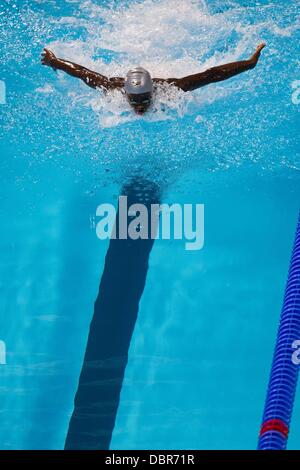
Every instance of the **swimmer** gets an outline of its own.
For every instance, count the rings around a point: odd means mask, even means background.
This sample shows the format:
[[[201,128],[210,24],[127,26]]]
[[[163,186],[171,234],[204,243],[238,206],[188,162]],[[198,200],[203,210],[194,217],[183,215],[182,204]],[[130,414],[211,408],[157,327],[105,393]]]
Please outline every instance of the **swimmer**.
[[[261,42],[257,47],[253,55],[247,60],[238,61],[214,67],[199,73],[180,78],[152,78],[149,72],[141,67],[134,68],[128,72],[126,78],[118,77],[113,77],[109,78],[70,61],[57,58],[53,52],[46,48],[44,50],[41,61],[43,65],[49,66],[56,70],[61,70],[74,77],[79,78],[85,82],[88,86],[95,89],[99,88],[106,91],[118,89],[125,93],[130,104],[134,110],[139,115],[143,115],[149,108],[151,104],[156,86],[166,84],[177,87],[185,92],[192,91],[209,84],[225,80],[246,71],[252,69],[256,66],[262,50],[266,44]]]

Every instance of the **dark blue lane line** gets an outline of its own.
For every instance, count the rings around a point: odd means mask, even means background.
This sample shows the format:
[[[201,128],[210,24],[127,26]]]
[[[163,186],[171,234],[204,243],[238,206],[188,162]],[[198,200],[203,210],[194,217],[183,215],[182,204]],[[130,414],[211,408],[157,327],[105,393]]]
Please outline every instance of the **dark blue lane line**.
[[[124,240],[116,239],[110,241],[98,294],[94,308],[94,314],[90,327],[87,346],[76,395],[74,409],[70,422],[65,445],[65,449],[108,449],[109,447],[116,417],[124,374],[128,358],[128,352],[138,312],[139,304],[145,285],[148,268],[148,261],[154,240]],[[157,185],[144,179],[135,179],[122,188],[121,195],[128,196],[128,207],[135,203],[143,203],[148,209],[150,227],[150,204],[160,204],[160,192]]]
[[[263,422],[260,431],[258,446],[258,450],[285,450],[287,445],[290,423],[292,416],[299,372],[299,359],[298,354],[300,335],[300,211],[299,213],[295,240],[293,248],[281,315],[280,320],[270,376],[263,417]]]

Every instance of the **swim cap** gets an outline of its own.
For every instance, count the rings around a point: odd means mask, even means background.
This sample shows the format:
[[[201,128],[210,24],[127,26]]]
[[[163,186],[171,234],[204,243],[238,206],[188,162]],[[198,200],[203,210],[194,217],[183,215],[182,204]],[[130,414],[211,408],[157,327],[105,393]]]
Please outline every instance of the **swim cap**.
[[[125,90],[127,94],[136,94],[151,93],[153,90],[153,83],[149,72],[141,67],[136,67],[128,72],[126,78],[124,86]]]

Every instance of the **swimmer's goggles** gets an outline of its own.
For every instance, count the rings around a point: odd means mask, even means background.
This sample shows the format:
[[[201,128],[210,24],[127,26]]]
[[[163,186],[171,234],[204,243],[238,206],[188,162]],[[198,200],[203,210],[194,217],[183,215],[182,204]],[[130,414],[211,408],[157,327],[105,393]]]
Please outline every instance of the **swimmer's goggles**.
[[[149,105],[151,101],[151,98],[137,99],[136,97],[132,98],[134,97],[129,97],[129,100],[131,104],[136,105],[140,104]]]

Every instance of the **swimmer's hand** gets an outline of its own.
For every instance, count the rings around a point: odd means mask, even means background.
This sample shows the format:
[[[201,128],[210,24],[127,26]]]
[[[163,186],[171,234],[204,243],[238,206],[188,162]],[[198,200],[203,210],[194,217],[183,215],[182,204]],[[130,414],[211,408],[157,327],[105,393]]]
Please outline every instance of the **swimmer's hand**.
[[[250,58],[248,61],[251,67],[249,68],[253,68],[255,67],[257,63],[259,58],[260,58],[261,52],[264,48],[265,46],[266,48],[266,43],[263,42],[263,43],[258,44],[254,53]]]
[[[44,50],[41,56],[41,61],[42,65],[46,65],[52,67],[55,71],[55,66],[54,64],[57,58],[53,52],[46,48],[44,48]]]
[[[265,46],[266,48],[266,43],[262,42],[264,43],[261,43],[257,46],[256,51],[256,53],[260,53]]]

